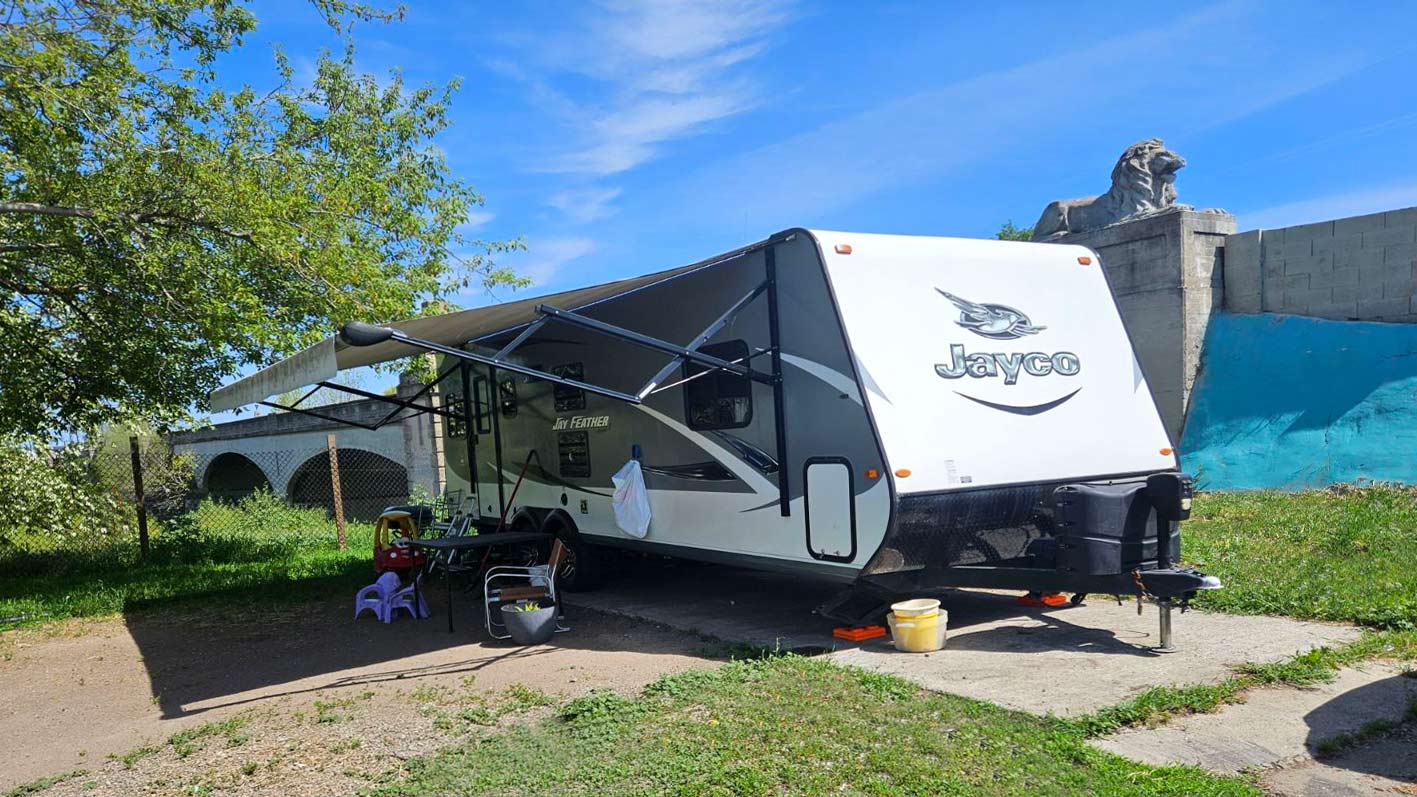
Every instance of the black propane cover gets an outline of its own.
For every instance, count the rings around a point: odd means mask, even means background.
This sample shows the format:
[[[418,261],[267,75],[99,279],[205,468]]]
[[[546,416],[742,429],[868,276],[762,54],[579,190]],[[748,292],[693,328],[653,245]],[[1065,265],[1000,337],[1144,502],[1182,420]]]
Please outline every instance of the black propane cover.
[[[1157,561],[1157,524],[1164,521],[1159,518],[1146,481],[1138,481],[1114,484],[1080,483],[1061,486],[1054,491],[1054,507],[1057,524],[1057,570],[1087,575],[1111,575],[1124,573]],[[1171,562],[1179,559],[1179,535],[1170,534]]]

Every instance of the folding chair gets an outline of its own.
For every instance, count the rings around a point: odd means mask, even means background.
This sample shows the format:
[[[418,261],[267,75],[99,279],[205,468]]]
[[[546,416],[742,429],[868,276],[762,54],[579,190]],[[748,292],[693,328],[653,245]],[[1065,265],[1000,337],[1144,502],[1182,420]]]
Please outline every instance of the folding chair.
[[[493,620],[502,603],[521,600],[549,599],[557,608],[557,632],[571,630],[563,624],[564,615],[561,602],[557,599],[556,574],[566,554],[566,549],[561,540],[555,539],[546,564],[523,567],[513,566],[495,566],[487,571],[484,580],[484,606],[487,632],[493,639],[505,639],[510,637],[503,624]],[[494,587],[494,581],[514,580],[524,582],[519,585]],[[493,626],[502,628],[504,633],[498,633]]]
[[[436,499],[433,508],[433,521],[428,524],[428,532],[422,536],[449,536],[449,532],[465,515],[465,500],[462,490],[448,492]]]
[[[438,552],[430,556],[424,571],[430,577],[439,567],[452,567],[460,572],[463,568],[457,562],[459,551],[449,551],[445,552]],[[466,537],[471,529],[473,519],[471,515],[462,515],[446,527],[441,537]]]

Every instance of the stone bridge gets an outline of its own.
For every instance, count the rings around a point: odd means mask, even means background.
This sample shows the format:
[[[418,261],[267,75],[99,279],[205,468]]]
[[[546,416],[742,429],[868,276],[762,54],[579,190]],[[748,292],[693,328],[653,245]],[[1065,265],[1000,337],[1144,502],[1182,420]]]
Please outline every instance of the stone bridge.
[[[404,502],[418,487],[435,496],[443,487],[440,427],[433,415],[404,413],[375,431],[292,412],[276,412],[171,435],[173,451],[192,455],[198,494],[234,500],[264,488],[297,505],[332,507],[332,482],[326,436],[334,433],[346,514],[363,518],[390,504]],[[370,399],[323,406],[318,411],[339,420],[371,424],[383,418],[393,407],[388,403]],[[416,393],[417,385],[400,385],[399,395]]]

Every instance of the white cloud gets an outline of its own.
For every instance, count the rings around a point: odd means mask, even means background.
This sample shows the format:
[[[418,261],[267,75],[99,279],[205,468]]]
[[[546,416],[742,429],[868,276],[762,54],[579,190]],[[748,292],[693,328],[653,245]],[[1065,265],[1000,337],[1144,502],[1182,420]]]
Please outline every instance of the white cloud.
[[[479,228],[487,224],[496,217],[495,213],[479,207],[473,207],[469,211],[465,220],[462,224],[458,225],[457,231],[465,235],[474,233]]]
[[[581,28],[563,35],[539,37],[542,61],[549,72],[591,78],[591,88],[576,99],[548,87],[548,81],[523,66],[503,71],[531,84],[545,105],[561,114],[573,133],[571,145],[536,167],[538,171],[605,177],[628,171],[657,157],[668,142],[697,134],[710,124],[751,109],[761,101],[758,87],[740,66],[765,50],[767,37],[783,24],[786,14],[782,0],[721,0],[717,2],[693,2],[689,0],[621,0],[604,4]]]
[[[595,251],[595,241],[586,237],[564,237],[529,241],[526,259],[510,263],[520,274],[531,278],[535,286],[543,287],[556,280],[566,265]]]
[[[1210,127],[1216,115],[1228,122],[1350,75],[1381,57],[1371,52],[1332,48],[1299,64],[1278,63],[1282,54],[1256,51],[1255,40],[1263,40],[1264,23],[1247,4],[1223,4],[1127,33],[1013,67],[988,72],[908,96],[897,97],[782,140],[709,165],[672,188],[673,195],[693,198],[690,206],[662,209],[662,213],[693,217],[707,224],[735,223],[747,217],[766,228],[799,224],[883,190],[932,179],[995,159],[1006,167],[1021,155],[1061,171],[1067,164],[1048,164],[1037,149],[1044,135],[1075,141],[1109,137],[1118,151],[1132,141],[1151,136],[1175,137]],[[1181,63],[1197,52],[1219,52],[1227,55],[1172,68],[1156,65]],[[1127,118],[1126,129],[1098,129],[1094,118]],[[1029,196],[1026,182],[1020,186],[1018,201],[1043,206],[1052,196]],[[941,217],[955,197],[940,196]],[[1098,187],[1090,183],[1075,190],[1080,195]],[[717,209],[718,217],[709,218],[705,209]],[[1105,187],[1105,170],[1096,182]]]
[[[560,211],[570,221],[575,224],[586,224],[609,217],[617,211],[611,204],[621,193],[621,189],[616,187],[588,187],[590,188],[569,189],[558,192],[546,201],[548,205]]]
[[[1311,198],[1237,214],[1240,228],[1244,230],[1257,229],[1269,229],[1417,206],[1417,183],[1376,186],[1320,197]]]

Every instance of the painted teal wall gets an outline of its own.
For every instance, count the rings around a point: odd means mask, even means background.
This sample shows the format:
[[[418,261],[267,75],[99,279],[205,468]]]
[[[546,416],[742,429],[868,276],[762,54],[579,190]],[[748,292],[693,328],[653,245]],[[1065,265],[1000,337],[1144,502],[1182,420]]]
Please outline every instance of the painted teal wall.
[[[1332,321],[1297,316],[1216,314],[1211,318],[1181,446],[1183,468],[1195,474],[1202,489],[1300,489],[1371,480],[1417,483],[1417,325]]]

